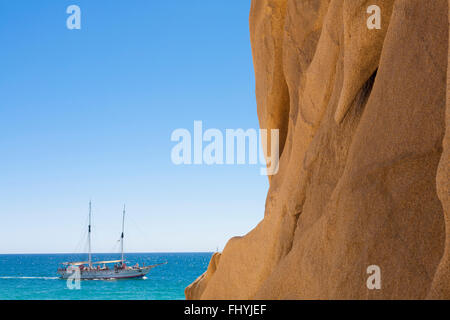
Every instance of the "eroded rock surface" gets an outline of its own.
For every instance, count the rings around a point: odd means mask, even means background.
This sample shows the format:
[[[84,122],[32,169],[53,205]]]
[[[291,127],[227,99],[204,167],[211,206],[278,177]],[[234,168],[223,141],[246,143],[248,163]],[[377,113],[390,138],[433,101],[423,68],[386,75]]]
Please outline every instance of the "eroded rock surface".
[[[214,255],[207,271],[185,290],[187,299],[399,299],[450,298],[450,285],[449,118],[450,111],[446,109],[448,50],[448,0],[252,0],[250,27],[256,79],[256,94],[261,128],[279,128],[282,150],[279,172],[271,178],[264,218],[257,227],[244,236],[230,239],[221,255]],[[380,266],[382,286],[380,290],[369,290],[366,285],[367,268],[372,265]],[[381,8],[381,29],[367,29],[367,6],[374,4]]]

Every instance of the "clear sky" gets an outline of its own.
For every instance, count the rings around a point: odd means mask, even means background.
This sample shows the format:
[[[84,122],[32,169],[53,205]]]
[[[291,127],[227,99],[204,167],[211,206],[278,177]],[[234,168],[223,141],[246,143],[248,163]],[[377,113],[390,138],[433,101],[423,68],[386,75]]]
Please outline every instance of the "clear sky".
[[[245,234],[263,218],[265,199],[268,186],[267,177],[259,175],[260,165],[232,166],[176,166],[171,161],[171,150],[175,143],[170,140],[171,132],[178,128],[193,129],[193,120],[202,120],[205,128],[258,128],[254,87],[254,77],[248,26],[250,0],[177,0],[171,1],[149,0],[87,0],[83,1],[47,0],[33,1],[0,1],[0,253],[42,253],[83,251],[79,244],[85,231],[89,199],[93,200],[93,251],[114,252],[120,233],[122,204],[127,203],[126,250],[134,252],[214,251],[218,246],[221,251],[229,237]],[[66,25],[66,8],[73,4],[80,6],[82,14],[81,30],[67,30]]]

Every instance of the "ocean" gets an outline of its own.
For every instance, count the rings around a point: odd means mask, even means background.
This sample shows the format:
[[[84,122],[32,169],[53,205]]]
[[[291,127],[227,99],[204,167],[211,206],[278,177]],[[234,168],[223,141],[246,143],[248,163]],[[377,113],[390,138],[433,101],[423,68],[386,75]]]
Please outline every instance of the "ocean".
[[[168,262],[166,264],[153,268],[145,278],[141,279],[103,280],[89,280],[81,281],[81,288],[77,290],[68,288],[65,280],[59,279],[56,272],[60,263],[68,261],[86,261],[86,254],[20,254],[0,255],[0,300],[175,300],[184,299],[184,289],[206,270],[212,253],[126,253],[127,265],[142,264],[148,265]],[[117,254],[93,254],[93,261],[106,260],[112,260],[120,258]]]

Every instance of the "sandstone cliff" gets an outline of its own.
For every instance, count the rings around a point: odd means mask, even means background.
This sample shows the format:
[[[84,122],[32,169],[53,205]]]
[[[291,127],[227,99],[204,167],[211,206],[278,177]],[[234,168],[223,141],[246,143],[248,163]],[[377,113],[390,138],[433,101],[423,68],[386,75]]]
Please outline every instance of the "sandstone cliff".
[[[450,100],[446,100],[448,53],[448,0],[252,0],[250,26],[256,81],[256,94],[261,128],[280,128],[281,148],[280,171],[271,178],[264,218],[257,227],[244,236],[230,239],[222,254],[214,256],[207,271],[186,289],[186,297],[192,299],[399,299],[450,298],[450,193],[449,189],[450,121]],[[382,286],[380,290],[369,290],[366,285],[369,265],[380,266]],[[381,10],[381,29],[368,29],[366,24],[369,5],[378,5]]]

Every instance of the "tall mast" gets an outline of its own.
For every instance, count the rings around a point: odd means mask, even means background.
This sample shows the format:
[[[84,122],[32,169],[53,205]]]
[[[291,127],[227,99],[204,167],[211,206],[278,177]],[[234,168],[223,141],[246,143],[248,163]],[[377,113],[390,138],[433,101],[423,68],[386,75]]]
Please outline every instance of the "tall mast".
[[[122,265],[124,262],[124,228],[125,212],[125,206],[124,204],[123,213],[122,229],[121,240],[121,259]]]
[[[89,218],[88,235],[88,255],[89,267],[92,267],[91,247],[91,200],[89,203]]]

